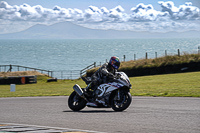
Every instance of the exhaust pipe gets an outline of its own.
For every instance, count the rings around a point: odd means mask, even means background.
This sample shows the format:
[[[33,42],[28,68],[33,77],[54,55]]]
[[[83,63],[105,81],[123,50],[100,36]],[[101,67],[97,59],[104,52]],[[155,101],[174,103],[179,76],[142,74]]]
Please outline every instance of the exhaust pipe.
[[[75,91],[79,96],[83,97],[83,91],[79,85],[77,84],[76,83],[73,87],[73,88]]]
[[[87,98],[85,97],[83,91],[79,85],[77,84],[76,83],[73,87],[74,91],[81,97],[83,98],[88,102]]]

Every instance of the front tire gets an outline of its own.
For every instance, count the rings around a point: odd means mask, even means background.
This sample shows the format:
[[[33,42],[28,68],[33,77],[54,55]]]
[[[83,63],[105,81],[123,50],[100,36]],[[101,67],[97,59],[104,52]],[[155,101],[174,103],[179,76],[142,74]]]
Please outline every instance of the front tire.
[[[123,111],[128,108],[131,103],[132,99],[132,97],[130,93],[131,92],[127,92],[121,91],[120,94],[120,99],[116,98],[118,97],[118,93],[117,92],[113,98],[112,98],[111,102],[111,106],[114,111]]]
[[[73,91],[69,97],[68,102],[68,106],[71,110],[75,111],[79,111],[85,107],[87,102],[74,91]]]

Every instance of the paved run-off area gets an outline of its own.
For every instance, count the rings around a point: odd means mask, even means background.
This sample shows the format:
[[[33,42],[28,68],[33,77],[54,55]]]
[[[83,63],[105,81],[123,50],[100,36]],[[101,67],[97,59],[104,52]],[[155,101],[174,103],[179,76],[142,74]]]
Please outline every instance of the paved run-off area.
[[[111,108],[101,109],[91,108],[85,107],[82,111],[78,112],[74,112],[69,109],[67,105],[68,96],[56,96],[54,97],[29,97],[7,98],[0,98],[0,131],[6,128],[9,130],[8,126],[20,126],[29,128],[31,130],[33,128],[37,130],[43,129],[48,130],[58,130],[62,132],[103,132],[114,133],[118,132],[129,133],[137,132],[142,133],[158,133],[162,132],[185,133],[199,133],[200,129],[200,98],[182,97],[133,97],[132,103],[128,109],[123,112],[114,112]],[[60,127],[58,128],[50,128],[52,127]],[[29,126],[31,125],[38,125],[36,126]]]

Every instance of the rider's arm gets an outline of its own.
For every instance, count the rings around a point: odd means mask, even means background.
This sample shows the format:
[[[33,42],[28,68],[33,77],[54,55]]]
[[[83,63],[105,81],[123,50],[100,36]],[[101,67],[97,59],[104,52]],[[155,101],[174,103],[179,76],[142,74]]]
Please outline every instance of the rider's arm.
[[[109,73],[107,69],[107,65],[105,63],[101,68],[101,73],[107,76]]]
[[[107,65],[103,65],[101,68],[101,73],[105,75],[110,78],[113,78],[114,76],[114,74],[113,73],[108,71],[107,69]]]

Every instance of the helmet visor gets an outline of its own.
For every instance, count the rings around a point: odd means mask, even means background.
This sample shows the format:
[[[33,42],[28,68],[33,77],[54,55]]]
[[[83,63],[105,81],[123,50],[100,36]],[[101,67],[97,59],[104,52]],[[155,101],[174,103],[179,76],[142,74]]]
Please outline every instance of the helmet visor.
[[[114,62],[112,66],[116,69],[118,69],[120,65],[120,62],[115,62],[115,64]]]

